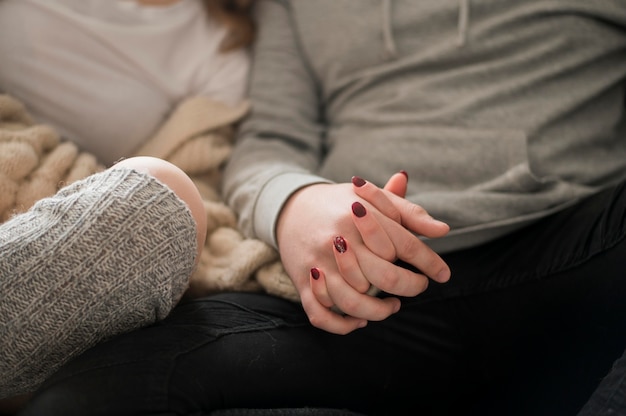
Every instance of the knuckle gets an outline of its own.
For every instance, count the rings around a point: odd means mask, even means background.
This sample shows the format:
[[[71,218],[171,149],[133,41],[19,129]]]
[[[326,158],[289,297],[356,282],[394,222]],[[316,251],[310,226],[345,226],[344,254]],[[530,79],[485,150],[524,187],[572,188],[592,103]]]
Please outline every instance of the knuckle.
[[[421,206],[416,204],[410,203],[407,207],[407,215],[410,217],[417,217],[425,215],[428,215],[427,211],[422,207]]]
[[[410,238],[403,239],[399,245],[397,255],[405,260],[409,260],[414,258],[418,255],[421,248],[422,248],[420,240],[414,236],[410,236]]]
[[[393,205],[390,209],[388,214],[390,218],[394,220],[395,222],[400,223],[402,218],[401,211],[394,206]]]
[[[431,275],[439,270],[443,267],[442,262],[438,256],[432,255],[433,256],[428,256],[423,267],[424,272],[425,271],[429,271],[426,274]]]
[[[381,273],[379,287],[384,290],[389,291],[393,290],[399,284],[400,278],[394,267],[388,267]]]
[[[324,329],[327,323],[326,319],[323,318],[317,314],[313,314],[308,316],[308,318],[311,325],[317,328]]]
[[[415,296],[420,294],[426,290],[429,284],[428,278],[422,275],[416,275],[415,284],[413,285],[414,287],[414,292],[409,296]]]
[[[363,279],[356,282],[355,281],[354,288],[355,290],[362,294],[366,293],[370,288],[371,286],[370,282],[367,280]]]
[[[340,304],[338,304],[338,305],[343,312],[349,315],[356,315],[359,307],[360,303],[357,299],[350,297],[342,299]]]
[[[384,249],[383,248],[379,254],[381,258],[389,262],[391,262],[395,261],[397,257],[397,254],[394,246],[389,246]]]
[[[393,312],[390,306],[383,303],[376,308],[376,310],[374,316],[370,317],[369,321],[370,320],[373,321],[380,321],[384,320],[390,316]]]

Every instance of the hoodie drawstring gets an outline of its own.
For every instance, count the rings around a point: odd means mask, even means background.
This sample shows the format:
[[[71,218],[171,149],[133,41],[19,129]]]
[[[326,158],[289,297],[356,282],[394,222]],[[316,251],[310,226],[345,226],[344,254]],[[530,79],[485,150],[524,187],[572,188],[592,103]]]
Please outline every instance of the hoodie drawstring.
[[[397,50],[395,42],[393,37],[391,21],[391,0],[382,0],[381,4],[382,8],[381,18],[382,32],[385,52],[387,59],[393,59],[397,54]]]

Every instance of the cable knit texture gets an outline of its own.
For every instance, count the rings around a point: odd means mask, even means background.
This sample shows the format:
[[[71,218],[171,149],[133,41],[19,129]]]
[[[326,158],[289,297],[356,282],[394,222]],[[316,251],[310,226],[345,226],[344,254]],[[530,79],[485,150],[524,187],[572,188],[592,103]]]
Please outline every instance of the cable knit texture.
[[[234,108],[200,97],[193,97],[181,103],[157,133],[137,154],[158,157],[174,163],[188,174],[199,188],[207,214],[208,234],[197,266],[192,272],[189,265],[195,250],[195,232],[184,204],[156,180],[122,169],[107,170],[91,155],[60,139],[54,129],[34,123],[21,103],[6,94],[0,97],[0,262],[0,399],[31,390],[62,363],[99,341],[165,317],[185,290],[189,298],[227,290],[263,291],[294,301],[300,300],[274,249],[260,240],[245,238],[237,227],[236,215],[221,199],[219,186],[223,167],[231,152],[234,126],[249,110],[248,102]]]
[[[0,315],[2,319],[0,326],[0,396],[9,396],[30,391],[65,361],[104,339],[163,319],[183,295],[194,266],[195,254],[195,223],[187,206],[168,188],[148,175],[122,168],[108,170],[88,177],[64,188],[55,195],[37,202],[29,211],[14,217],[0,227]]]

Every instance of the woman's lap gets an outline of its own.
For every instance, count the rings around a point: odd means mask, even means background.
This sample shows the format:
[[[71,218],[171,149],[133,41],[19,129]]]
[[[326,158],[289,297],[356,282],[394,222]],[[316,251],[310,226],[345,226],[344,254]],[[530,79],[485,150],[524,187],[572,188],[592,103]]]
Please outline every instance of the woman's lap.
[[[343,337],[312,328],[298,304],[261,294],[225,293],[181,304],[164,322],[114,339],[91,350],[62,368],[39,392],[23,415],[40,415],[209,414],[211,409],[226,407],[325,407],[350,408],[362,412],[393,409],[389,414],[444,414],[464,408],[463,414],[535,414],[575,414],[626,346],[626,281],[624,273],[626,191],[622,185],[614,193],[608,191],[587,200],[577,206],[489,244],[444,256],[453,270],[452,280],[444,285],[432,283],[427,292],[413,299],[404,299],[400,313]]]

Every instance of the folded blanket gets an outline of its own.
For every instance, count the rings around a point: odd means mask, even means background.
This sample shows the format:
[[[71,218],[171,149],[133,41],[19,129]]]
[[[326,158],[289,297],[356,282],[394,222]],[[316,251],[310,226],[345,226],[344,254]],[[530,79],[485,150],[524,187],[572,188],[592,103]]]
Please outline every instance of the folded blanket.
[[[48,126],[35,124],[21,103],[6,95],[0,95],[0,222],[6,221],[11,215],[26,211],[39,199],[52,195],[65,185],[105,169],[92,155],[79,151],[73,143],[61,142],[58,134]]]
[[[221,291],[237,290],[262,291],[297,302],[299,297],[291,281],[284,271],[277,252],[270,246],[259,240],[245,238],[237,227],[236,214],[221,200],[219,186],[223,167],[231,152],[235,125],[248,112],[249,104],[245,102],[234,108],[202,97],[192,97],[179,105],[160,129],[136,154],[158,157],[172,162],[188,174],[197,185],[203,198],[207,214],[208,233],[199,263],[191,278],[187,297],[197,297]],[[10,96],[0,94],[0,222],[4,222],[13,214],[26,211],[39,199],[52,195],[68,184],[105,169],[94,156],[80,150],[72,143],[62,140],[54,129],[34,122],[22,104]]]

